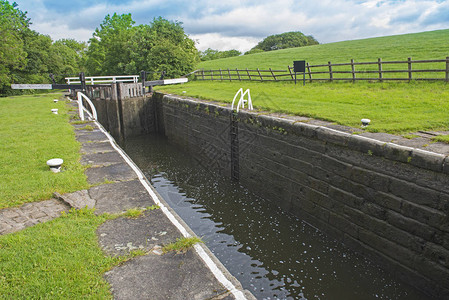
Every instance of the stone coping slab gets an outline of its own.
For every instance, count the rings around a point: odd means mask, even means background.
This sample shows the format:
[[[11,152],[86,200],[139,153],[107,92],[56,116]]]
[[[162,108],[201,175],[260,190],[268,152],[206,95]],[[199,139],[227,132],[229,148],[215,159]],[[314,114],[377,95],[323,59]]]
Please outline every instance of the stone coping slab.
[[[88,168],[85,172],[89,184],[96,184],[103,183],[106,181],[127,181],[137,179],[137,175],[135,173],[129,165],[123,162],[123,163],[114,164],[103,167],[92,168]]]
[[[97,130],[90,131],[84,130],[77,130],[75,132],[77,140],[82,143],[85,142],[104,142],[109,140],[107,138],[101,131]]]
[[[139,249],[148,252],[158,245],[161,246],[171,243],[182,237],[180,233],[164,215],[160,209],[144,211],[138,218],[121,217],[117,219],[108,221],[101,225],[97,231],[102,249],[107,253],[111,255],[121,255],[128,254],[133,250]]]
[[[123,158],[116,152],[112,151],[110,152],[95,153],[87,154],[83,155],[80,161],[82,165],[88,165],[92,167],[102,167],[124,162]]]
[[[93,187],[89,190],[89,196],[96,201],[96,213],[120,213],[132,208],[144,208],[155,204],[153,200],[149,197],[148,193],[142,185],[139,180],[130,180],[132,181],[127,181],[101,185]]]
[[[81,149],[81,153],[84,154],[95,154],[109,152],[115,151],[114,149],[109,142],[105,142],[89,143],[87,142],[82,144]]]
[[[105,277],[110,283],[112,287],[112,292],[115,299],[170,299],[174,300],[197,299],[222,299],[229,295],[228,291],[213,277],[204,272],[204,266],[199,258],[194,251],[190,250],[183,254],[169,253],[162,256],[151,254],[136,258],[106,273]],[[236,299],[232,297],[230,299]]]

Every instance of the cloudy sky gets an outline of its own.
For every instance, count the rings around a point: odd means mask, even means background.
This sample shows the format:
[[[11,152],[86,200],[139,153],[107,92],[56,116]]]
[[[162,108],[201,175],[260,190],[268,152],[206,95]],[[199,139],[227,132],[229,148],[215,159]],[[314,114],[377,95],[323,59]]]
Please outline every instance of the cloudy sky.
[[[137,24],[148,24],[155,17],[162,16],[164,19],[182,21],[186,33],[197,42],[198,49],[203,50],[210,48],[221,50],[237,49],[246,52],[266,36],[291,31],[300,31],[307,35],[313,35],[320,43],[324,43],[388,35],[417,32],[449,28],[449,0],[291,0],[192,0],[188,1],[174,0],[73,0],[69,1],[53,0],[15,0],[22,11],[27,11],[32,23],[31,28],[42,34],[50,35],[54,40],[62,38],[73,38],[80,41],[87,41],[106,16],[115,12],[119,14],[130,13]]]

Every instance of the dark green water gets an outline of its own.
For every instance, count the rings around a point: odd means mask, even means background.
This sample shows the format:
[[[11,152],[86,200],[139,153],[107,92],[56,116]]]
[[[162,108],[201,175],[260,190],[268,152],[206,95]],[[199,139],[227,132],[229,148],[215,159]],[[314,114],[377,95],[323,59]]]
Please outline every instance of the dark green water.
[[[159,193],[193,230],[197,235],[202,237],[208,247],[236,278],[259,299],[426,299],[415,290],[397,281],[377,266],[294,216],[283,212],[268,201],[256,196],[229,179],[217,175],[200,161],[195,159],[168,143],[165,138],[156,136],[146,136],[127,139],[122,145],[126,152],[140,168]]]

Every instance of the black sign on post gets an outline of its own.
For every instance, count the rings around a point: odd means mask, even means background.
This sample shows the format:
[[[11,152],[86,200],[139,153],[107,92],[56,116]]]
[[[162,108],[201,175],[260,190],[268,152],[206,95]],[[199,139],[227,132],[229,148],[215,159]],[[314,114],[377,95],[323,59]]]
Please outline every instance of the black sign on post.
[[[141,81],[142,79],[142,85],[143,93],[145,96],[146,90],[145,84],[147,76],[147,72],[143,70],[140,73]]]
[[[303,73],[303,85],[305,85],[305,72],[306,64],[305,60],[300,60],[302,61],[295,61],[293,62],[295,77],[295,85],[296,83],[296,73]]]
[[[79,75],[81,86],[83,91],[86,91],[86,81],[84,72],[80,72]]]

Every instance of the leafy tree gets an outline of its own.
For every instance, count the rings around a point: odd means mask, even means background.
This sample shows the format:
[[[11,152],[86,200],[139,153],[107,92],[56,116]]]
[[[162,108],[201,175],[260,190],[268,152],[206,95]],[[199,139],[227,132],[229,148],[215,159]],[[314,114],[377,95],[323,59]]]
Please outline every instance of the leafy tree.
[[[260,42],[254,47],[250,50],[259,49],[265,51],[269,51],[290,48],[296,47],[300,47],[319,44],[318,41],[311,36],[306,36],[302,33],[298,31],[294,32],[288,32],[269,36]]]
[[[60,39],[53,43],[53,45],[56,49],[57,55],[61,55],[63,60],[63,69],[61,74],[64,74],[67,78],[67,75],[76,75],[80,72],[86,72],[85,65],[87,46],[87,42],[80,42],[73,39]]]
[[[114,15],[113,17],[107,16],[100,27],[95,32],[89,43],[89,47],[86,53],[86,66],[90,74],[112,75],[123,74],[138,74],[142,70],[157,72],[166,71],[167,76],[179,76],[191,72],[198,59],[198,52],[195,47],[194,41],[185,34],[182,23],[169,21],[160,17],[153,20],[150,24],[134,26],[131,15]]]
[[[198,51],[195,46],[195,42],[186,35],[181,23],[170,21],[159,17],[154,19],[149,25],[141,25],[138,31],[133,35],[134,41],[130,46],[131,48],[135,71],[143,70],[155,72],[160,72],[165,71],[168,77],[178,77],[186,74],[192,71],[195,65],[199,60],[199,56]],[[155,75],[151,78],[155,79],[159,75]],[[146,42],[141,41],[146,40]]]
[[[23,43],[22,36],[25,31],[29,30],[30,20],[27,18],[26,13],[18,9],[16,3],[10,4],[8,1],[0,0],[0,93],[4,94],[8,86],[12,83],[13,79],[12,71],[22,69],[26,64],[26,54]]]
[[[203,61],[212,60],[229,57],[238,56],[242,54],[240,51],[236,50],[232,50],[220,51],[209,48],[208,49],[200,53],[201,60]]]
[[[266,51],[260,49],[252,48],[252,49],[244,53],[244,55],[254,54],[264,52]]]
[[[4,96],[7,95],[24,93],[29,91],[12,90],[9,85],[14,82],[21,83],[50,83],[49,72],[60,76],[55,76],[61,83],[66,75],[78,73],[83,63],[83,56],[86,47],[86,43],[80,43],[71,39],[64,39],[53,43],[52,39],[48,36],[39,34],[29,28],[30,23],[30,19],[26,17],[26,12],[19,10],[16,3],[11,4],[5,0],[0,0],[0,95]]]
[[[239,56],[243,54],[240,51],[233,49],[232,50],[228,50],[224,51],[221,52],[221,58],[225,58],[230,57]]]
[[[73,39],[60,39],[55,42],[55,44],[61,44],[66,46],[74,51],[80,56],[84,55],[83,54],[87,49],[87,44],[84,42],[79,42]]]
[[[200,55],[201,61],[205,61],[218,59],[219,58],[218,56],[220,51],[209,48],[204,51],[200,53]]]
[[[73,49],[67,45],[66,41],[57,41],[53,43],[50,37],[30,30],[23,37],[24,49],[27,54],[27,63],[23,69],[14,71],[15,81],[17,82],[30,83],[50,83],[49,73],[54,74],[58,82],[64,82],[64,77],[78,73],[80,69],[80,55]],[[75,46],[74,42],[71,46]]]
[[[132,32],[132,25],[135,23],[132,19],[131,14],[127,14],[117,15],[115,12],[112,17],[108,14],[103,21],[99,28],[96,28],[92,38],[89,41],[89,47],[86,54],[87,54],[86,65],[88,72],[92,75],[109,75],[124,74],[126,63],[129,59],[128,45]]]

